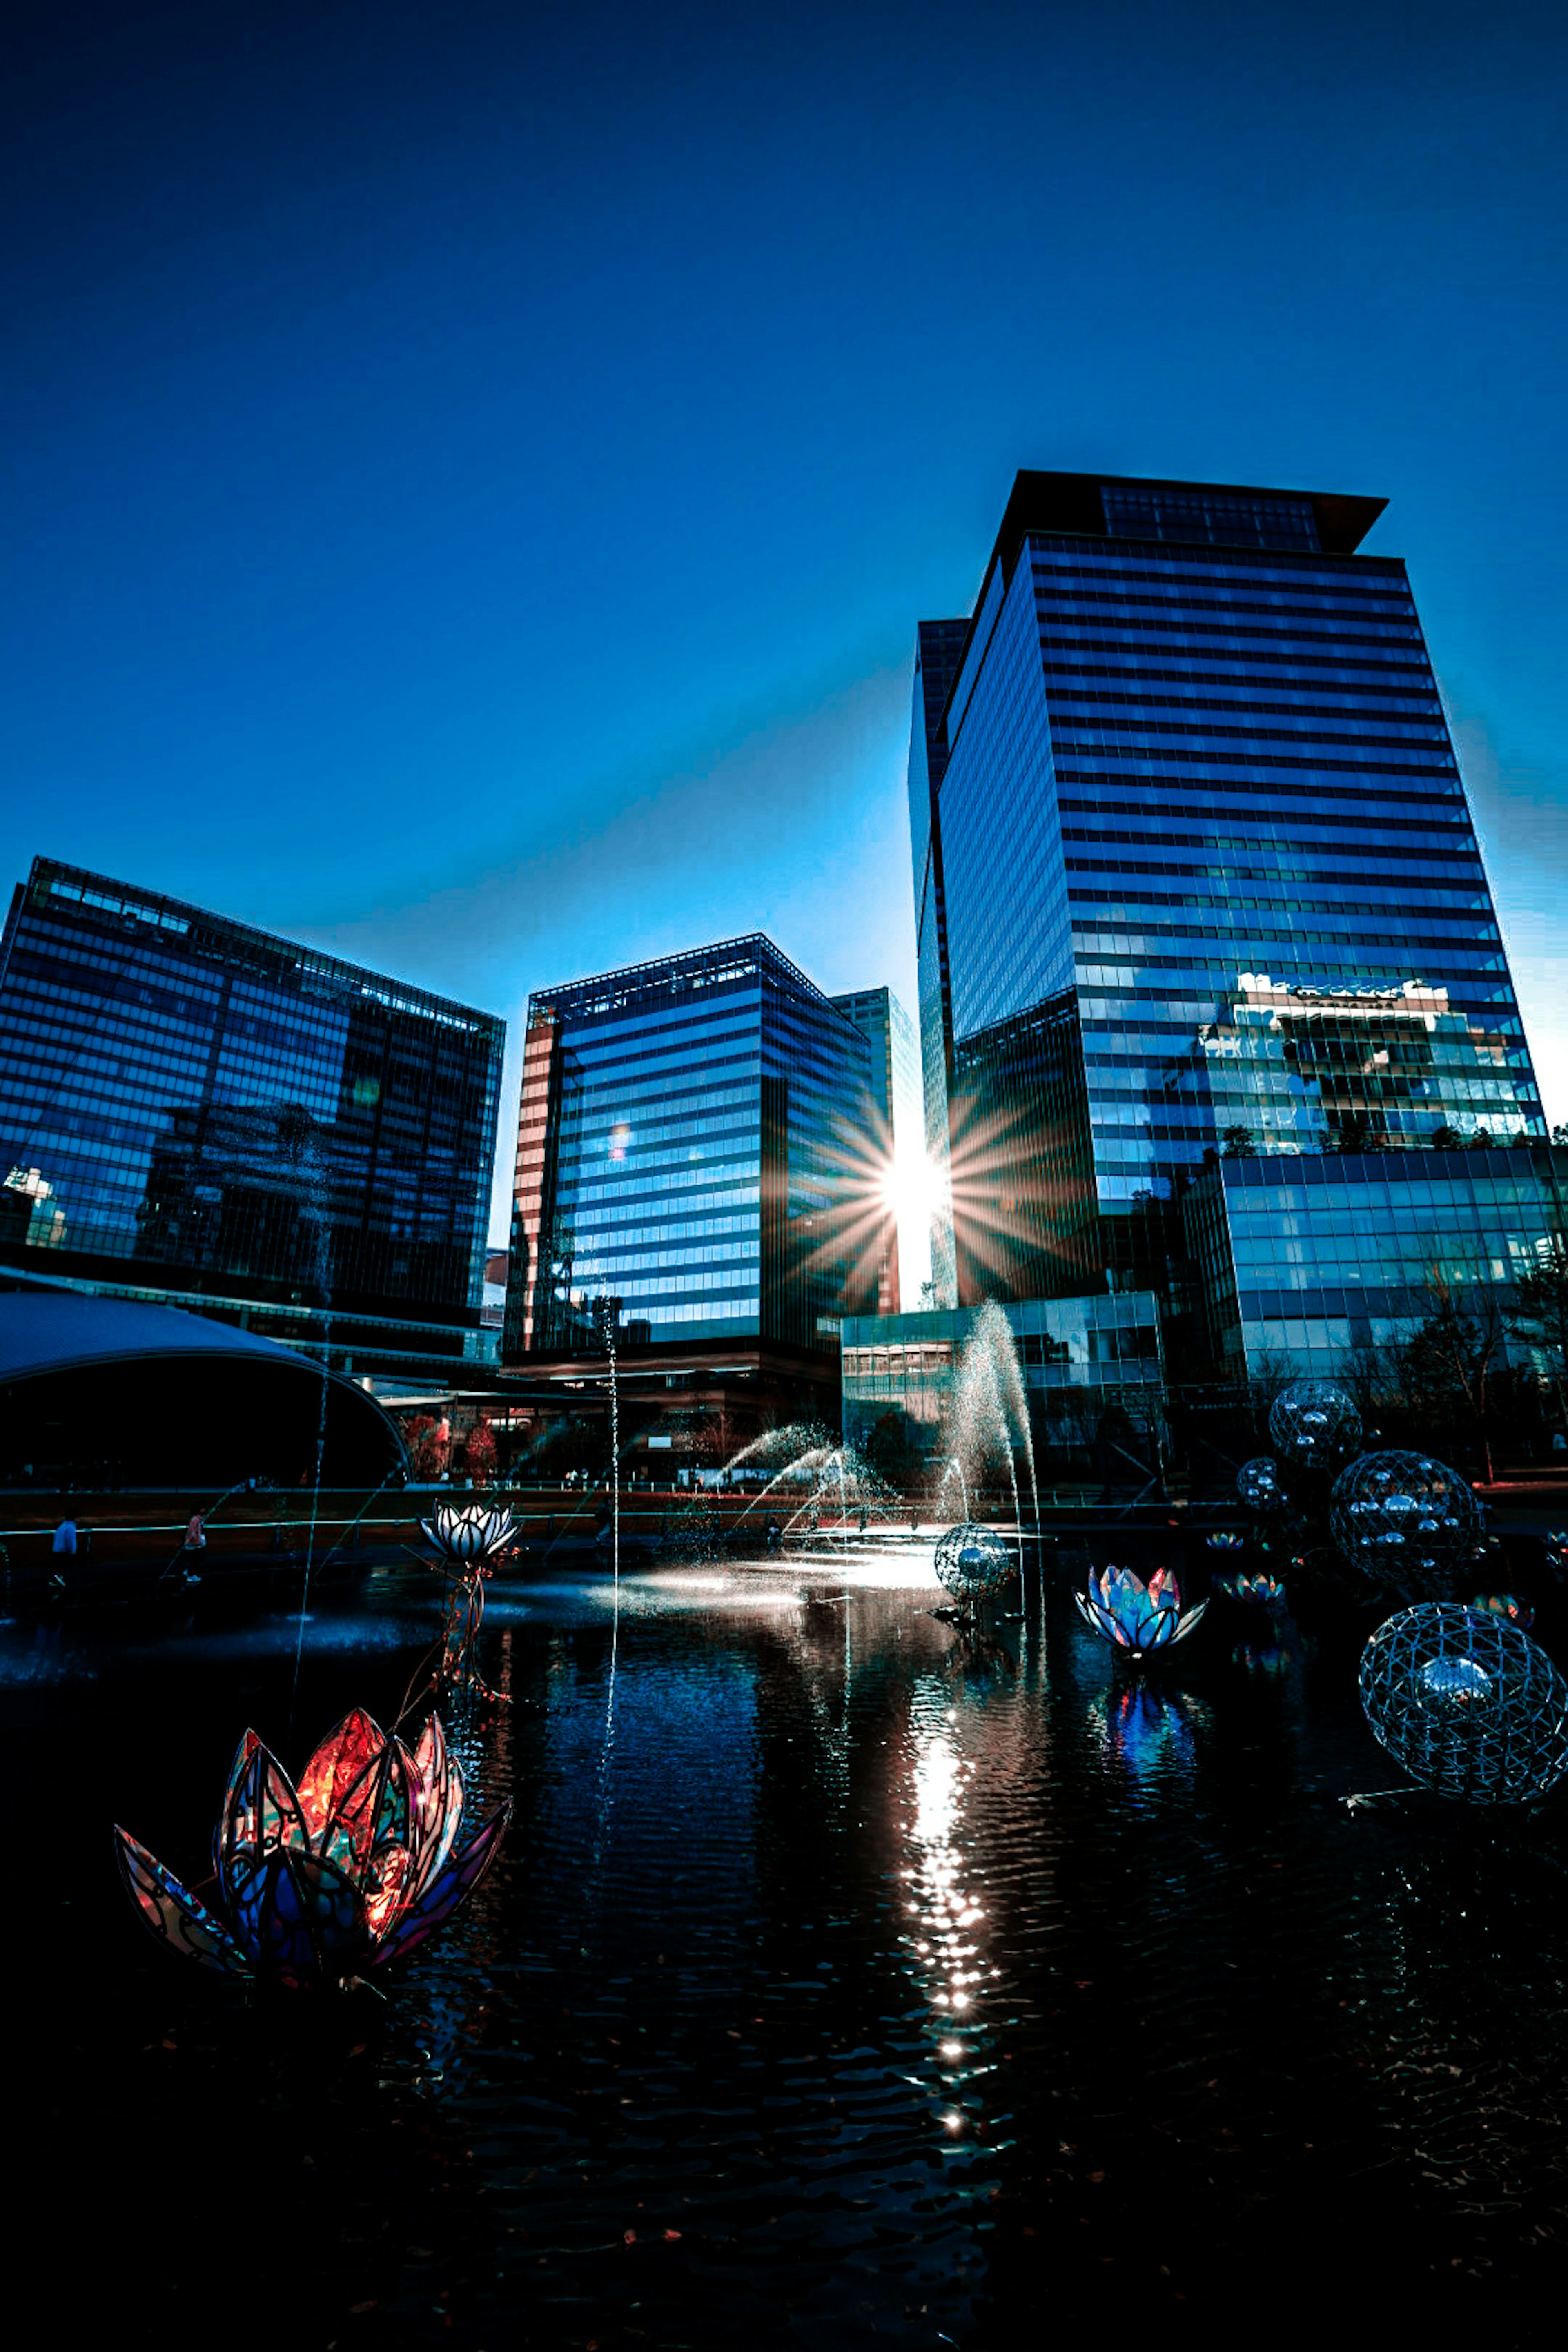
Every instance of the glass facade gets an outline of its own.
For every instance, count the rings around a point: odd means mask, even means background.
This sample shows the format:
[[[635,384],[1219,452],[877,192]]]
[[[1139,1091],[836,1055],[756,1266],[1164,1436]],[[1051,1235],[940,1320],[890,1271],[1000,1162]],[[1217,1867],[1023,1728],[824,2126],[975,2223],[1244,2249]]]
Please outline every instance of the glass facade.
[[[1433,1312],[1435,1278],[1462,1295],[1489,1289],[1506,1308],[1520,1276],[1541,1265],[1566,1227],[1563,1209],[1568,1152],[1538,1143],[1505,1150],[1332,1154],[1300,1159],[1239,1158],[1223,1160],[1194,1183],[1183,1202],[1193,1257],[1200,1272],[1213,1356],[1224,1374],[1237,1380],[1270,1371],[1332,1376],[1343,1370],[1347,1351],[1397,1343]]]
[[[14,898],[0,957],[0,1251],[17,1271],[191,1304],[291,1343],[329,1349],[333,1365],[374,1375],[409,1361],[476,1356],[504,1027],[501,1020],[163,897],[42,859]]]
[[[883,1232],[878,1244],[876,1304],[878,1313],[898,1313],[906,1297],[913,1305],[930,1271],[929,1234],[913,1230],[905,1204],[923,1193],[910,1163],[917,1163],[924,1150],[922,1097],[919,1044],[913,1025],[900,1001],[886,987],[836,996],[830,1001],[864,1034],[870,1049],[871,1129],[878,1163],[871,1175],[883,1192]]]
[[[528,1009],[503,1360],[596,1353],[597,1299],[613,1299],[623,1347],[654,1347],[748,1339],[835,1356],[839,1314],[875,1297],[878,1221],[868,1171],[876,1145],[868,1039],[763,937],[753,936],[534,994]]]
[[[944,1034],[960,1297],[1043,1294],[1104,1280],[1163,1286],[1177,1238],[1167,1207],[1234,1125],[1267,1151],[1544,1133],[1532,1072],[1479,847],[1403,562],[1356,551],[1382,502],[1322,494],[1020,474],[940,719],[910,752],[910,805],[933,798],[942,888],[931,908],[942,944],[921,961],[921,1026]]]
[[[954,1307],[957,1298],[949,1163],[949,1092],[952,1071],[952,1032],[942,872],[940,791],[947,757],[942,721],[970,630],[965,621],[919,624],[908,773],[920,994],[920,1047],[927,1151],[932,1202],[930,1239],[931,1274],[938,1306]]]
[[[1100,1415],[1112,1403],[1146,1424],[1162,1407],[1163,1373],[1158,1302],[1152,1294],[1125,1293],[1015,1302],[1003,1307],[1016,1344],[1036,1448],[1086,1444]],[[845,1440],[865,1453],[872,1449],[872,1433],[890,1411],[903,1415],[902,1440],[929,1458],[937,1447],[974,1313],[965,1310],[931,1310],[891,1317],[847,1318],[842,1328],[842,1391]]]

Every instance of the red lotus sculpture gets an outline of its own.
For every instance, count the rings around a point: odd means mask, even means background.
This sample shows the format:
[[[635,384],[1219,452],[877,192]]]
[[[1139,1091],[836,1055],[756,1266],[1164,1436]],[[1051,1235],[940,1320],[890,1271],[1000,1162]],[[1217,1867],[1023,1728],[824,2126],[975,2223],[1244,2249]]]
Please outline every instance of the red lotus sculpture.
[[[296,1787],[252,1730],[247,1731],[235,1758],[215,1839],[215,1899],[208,1905],[188,1891],[122,1828],[115,1827],[117,1858],[129,1892],[150,1929],[172,1949],[226,1975],[299,1987],[337,1983],[413,1951],[451,1916],[493,1861],[511,1809],[504,1804],[459,1843],[466,1793],[461,1768],[448,1750],[439,1719],[432,1714],[413,1750],[355,1708],[317,1747]]]

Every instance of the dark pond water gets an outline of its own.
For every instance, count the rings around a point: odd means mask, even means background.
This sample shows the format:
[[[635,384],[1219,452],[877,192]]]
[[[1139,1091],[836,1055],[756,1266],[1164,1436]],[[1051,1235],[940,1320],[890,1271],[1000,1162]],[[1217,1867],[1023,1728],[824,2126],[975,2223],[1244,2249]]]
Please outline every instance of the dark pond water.
[[[416,1585],[384,1577],[312,1607],[296,1693],[293,1619],[0,1626],[0,1712],[8,1840],[8,2301],[14,2324],[31,2298],[63,2341],[276,2342],[292,2347],[993,2346],[1121,2322],[1286,2331],[1303,2314],[1343,2327],[1483,2326],[1492,2344],[1546,2342],[1568,2239],[1568,1897],[1563,1814],[1496,1821],[1343,1808],[1341,1796],[1395,1780],[1353,1697],[1359,1627],[1309,1635],[1225,1604],[1142,1685],[1124,1684],[1060,1592],[977,1643],[931,1614],[941,1597],[916,1550],[900,1558],[628,1574],[617,1613],[602,1581],[509,1588],[491,1602],[484,1664],[510,1707],[447,1717],[478,1795],[516,1801],[506,1855],[454,1928],[374,1997],[258,2003],[164,1955],[138,1927],[112,1874],[109,1823],[120,1818],[178,1873],[201,1877],[229,1755],[250,1721],[290,1765],[353,1702],[390,1720],[435,1623]]]

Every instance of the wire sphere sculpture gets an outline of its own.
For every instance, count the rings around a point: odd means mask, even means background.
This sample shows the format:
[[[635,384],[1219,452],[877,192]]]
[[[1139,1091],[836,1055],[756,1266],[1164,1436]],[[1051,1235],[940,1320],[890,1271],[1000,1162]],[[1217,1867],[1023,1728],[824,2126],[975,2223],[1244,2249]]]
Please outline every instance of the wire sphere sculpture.
[[[1012,1549],[994,1530],[977,1523],[966,1522],[947,1530],[937,1541],[934,1556],[935,1574],[946,1591],[956,1600],[974,1601],[993,1597],[1010,1582],[1016,1565]]]
[[[1242,1503],[1254,1511],[1265,1513],[1279,1510],[1285,1507],[1286,1497],[1279,1465],[1270,1455],[1252,1458],[1243,1465],[1237,1476],[1237,1492]]]
[[[1363,1650],[1359,1675],[1361,1701],[1374,1737],[1415,1779],[1440,1796],[1477,1804],[1524,1802],[1545,1796],[1568,1768],[1568,1685],[1546,1654],[1521,1629],[1498,1617],[1450,1602],[1434,1602],[1405,1609],[1377,1628]]]
[[[1288,1385],[1275,1400],[1269,1412],[1269,1437],[1278,1452],[1292,1464],[1304,1468],[1331,1469],[1359,1447],[1362,1433],[1361,1416],[1352,1398],[1337,1382],[1304,1379]]]
[[[1443,1597],[1459,1568],[1471,1562],[1480,1526],[1479,1508],[1468,1486],[1458,1474],[1433,1458],[1397,1450],[1363,1454],[1347,1465],[1335,1482],[1330,1504],[1330,1528],[1342,1556],[1379,1585],[1424,1586],[1436,1597]]]

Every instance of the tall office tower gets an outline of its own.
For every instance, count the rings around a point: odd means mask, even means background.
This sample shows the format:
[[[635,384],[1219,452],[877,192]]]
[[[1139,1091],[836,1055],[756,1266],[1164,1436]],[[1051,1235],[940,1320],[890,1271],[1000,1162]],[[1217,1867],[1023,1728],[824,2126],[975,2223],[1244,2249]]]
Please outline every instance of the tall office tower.
[[[918,625],[908,783],[916,916],[921,1055],[928,1165],[931,1183],[930,1246],[936,1305],[952,1310],[958,1301],[951,1197],[949,1097],[952,1076],[952,1033],[939,798],[947,756],[942,721],[969,635],[968,621],[935,621]]]
[[[479,1307],[505,1024],[494,1017],[149,891],[40,858],[15,895],[0,950],[0,1266],[13,1276],[187,1306],[320,1353],[356,1375],[427,1379],[481,1354]]]
[[[1026,471],[1017,476],[971,621],[921,625],[910,762],[928,1107],[945,1069],[960,1297],[1046,1296],[1110,1286],[1166,1287],[1168,1259],[1182,1247],[1168,1206],[1209,1154],[1379,1150],[1544,1133],[1533,1076],[1487,880],[1403,562],[1357,551],[1383,501],[1325,494]]]
[[[627,1377],[678,1379],[784,1369],[828,1391],[837,1384],[837,1318],[875,1294],[875,1229],[864,1172],[869,1155],[870,1048],[861,1032],[763,937],[754,935],[532,994],[530,1000],[520,1116],[503,1360],[543,1371],[551,1360],[566,1372],[604,1348],[599,1327],[610,1301]]]
[[[920,1173],[924,1156],[922,1090],[919,1046],[913,1025],[900,1001],[886,987],[836,996],[831,1001],[864,1034],[871,1049],[871,1137],[876,1149],[868,1171],[882,1213],[883,1231],[877,1248],[876,1313],[899,1313],[901,1302],[915,1306],[929,1266],[929,1235],[916,1228],[924,1191]]]

